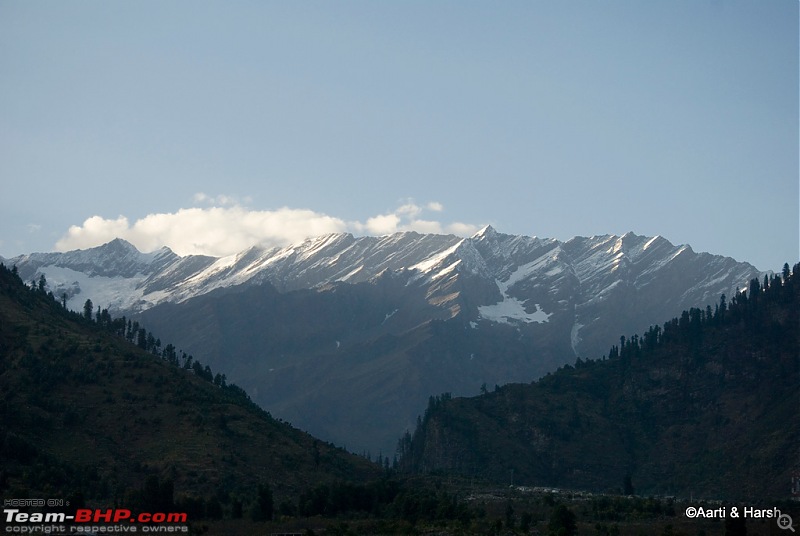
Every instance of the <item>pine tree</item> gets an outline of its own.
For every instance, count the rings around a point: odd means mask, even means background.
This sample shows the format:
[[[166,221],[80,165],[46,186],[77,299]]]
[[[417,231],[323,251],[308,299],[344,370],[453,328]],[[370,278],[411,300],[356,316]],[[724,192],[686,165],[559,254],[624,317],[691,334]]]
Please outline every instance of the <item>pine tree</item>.
[[[264,484],[258,486],[258,494],[256,508],[253,514],[253,519],[256,521],[268,521],[273,519],[273,495],[269,484]]]
[[[93,308],[93,304],[91,300],[87,299],[84,305],[83,311],[83,315],[86,320],[91,321],[92,319]]]
[[[553,510],[548,525],[548,533],[553,535],[562,536],[571,536],[575,534],[577,527],[575,514],[564,505],[559,503]]]
[[[632,479],[630,474],[626,474],[624,478],[623,487],[623,495],[629,496],[634,494],[634,489],[632,483]]]

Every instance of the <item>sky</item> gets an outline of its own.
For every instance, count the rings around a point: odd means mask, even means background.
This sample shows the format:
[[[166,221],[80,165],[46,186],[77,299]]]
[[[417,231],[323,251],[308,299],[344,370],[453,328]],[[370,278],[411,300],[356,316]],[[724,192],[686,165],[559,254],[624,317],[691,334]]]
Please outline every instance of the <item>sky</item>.
[[[120,236],[146,252],[165,245],[180,254],[227,255],[256,244],[284,245],[330,231],[380,235],[405,230],[469,235],[488,223],[500,232],[561,239],[607,234],[662,235],[673,243],[751,263],[765,271],[800,261],[798,150],[798,4],[795,0],[527,1],[202,1],[138,2],[0,0],[0,256],[91,247]]]

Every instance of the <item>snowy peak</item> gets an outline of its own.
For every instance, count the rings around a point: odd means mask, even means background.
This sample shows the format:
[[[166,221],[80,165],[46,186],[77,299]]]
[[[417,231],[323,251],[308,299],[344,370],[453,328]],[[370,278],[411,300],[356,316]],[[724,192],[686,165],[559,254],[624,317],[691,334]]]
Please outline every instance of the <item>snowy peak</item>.
[[[35,253],[11,259],[15,264],[30,266],[45,266],[52,265],[70,268],[82,272],[91,277],[96,276],[113,276],[132,277],[138,274],[144,274],[159,270],[180,258],[169,249],[165,247],[151,253],[142,253],[130,243],[122,239],[117,238],[103,245],[83,250],[76,250],[63,253]]]
[[[497,235],[497,231],[490,225],[486,225],[481,229],[474,234],[470,238],[474,240],[485,240],[483,239],[489,240]]]
[[[119,252],[122,254],[131,253],[140,254],[139,250],[131,243],[121,238],[116,238],[105,244],[95,248],[90,248],[98,251]]]
[[[687,246],[675,246],[662,237],[647,237],[634,234],[576,237],[562,244],[559,240],[504,234],[488,225],[469,238],[408,232],[376,237],[356,237],[346,233],[323,235],[281,248],[252,247],[230,257],[178,256],[167,248],[145,254],[120,238],[98,247],[64,253],[37,253],[11,259],[26,282],[44,274],[53,293],[67,296],[70,308],[80,309],[86,298],[115,312],[139,312],[163,302],[181,302],[222,288],[268,284],[283,293],[304,289],[329,289],[332,285],[402,281],[408,294],[418,293],[423,301],[447,318],[459,315],[473,323],[483,321],[527,326],[556,325],[571,333],[572,347],[576,353],[591,340],[591,331],[620,330],[601,318],[609,304],[615,304],[616,314],[631,318],[620,322],[658,322],[687,308],[715,302],[723,292],[730,295],[760,273],[750,265],[719,256],[695,253]],[[622,332],[648,328],[637,325]],[[393,310],[398,304],[386,304]]]

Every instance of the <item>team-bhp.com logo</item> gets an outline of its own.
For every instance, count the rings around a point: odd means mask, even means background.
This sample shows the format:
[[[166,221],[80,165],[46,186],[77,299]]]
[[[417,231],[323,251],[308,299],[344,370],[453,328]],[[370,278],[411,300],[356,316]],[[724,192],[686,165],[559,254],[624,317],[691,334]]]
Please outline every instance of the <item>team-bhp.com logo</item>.
[[[26,513],[16,509],[4,509],[6,523],[56,523],[63,522],[86,523],[119,523],[123,522],[140,523],[187,523],[187,513],[141,513],[134,515],[129,509],[78,509],[73,516],[55,512],[43,513]]]
[[[127,509],[78,509],[71,515],[61,512],[24,512],[16,508],[4,508],[4,515],[6,526],[5,532],[25,534],[85,533],[130,532],[181,532],[188,533],[187,513],[134,513]]]

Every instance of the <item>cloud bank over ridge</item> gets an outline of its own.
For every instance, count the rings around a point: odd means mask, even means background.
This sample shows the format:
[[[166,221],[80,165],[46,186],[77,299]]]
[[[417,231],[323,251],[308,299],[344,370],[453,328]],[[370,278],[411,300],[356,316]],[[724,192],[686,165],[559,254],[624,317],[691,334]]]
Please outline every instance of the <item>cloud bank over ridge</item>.
[[[119,237],[132,243],[141,251],[148,252],[166,246],[179,255],[201,254],[219,257],[236,253],[254,245],[267,246],[284,246],[301,241],[306,238],[332,233],[349,232],[359,235],[384,235],[402,231],[415,231],[423,233],[445,233],[467,236],[478,230],[479,226],[460,222],[445,223],[431,218],[431,213],[441,213],[445,209],[441,203],[431,202],[420,206],[410,199],[393,211],[367,218],[364,222],[350,221],[311,210],[284,207],[273,210],[255,210],[247,207],[237,199],[229,196],[210,196],[198,192],[194,197],[195,203],[209,205],[202,207],[183,208],[171,213],[150,214],[132,223],[122,214],[114,220],[95,215],[88,218],[80,225],[73,225],[55,245],[57,252],[94,247]]]

